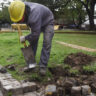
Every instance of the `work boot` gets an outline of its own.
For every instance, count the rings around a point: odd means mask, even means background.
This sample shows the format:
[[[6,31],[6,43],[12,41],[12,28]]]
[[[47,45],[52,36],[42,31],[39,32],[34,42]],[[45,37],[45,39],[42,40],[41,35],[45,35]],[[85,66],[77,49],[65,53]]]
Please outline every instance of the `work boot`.
[[[45,76],[46,74],[47,68],[45,67],[40,67],[39,73],[41,76]]]

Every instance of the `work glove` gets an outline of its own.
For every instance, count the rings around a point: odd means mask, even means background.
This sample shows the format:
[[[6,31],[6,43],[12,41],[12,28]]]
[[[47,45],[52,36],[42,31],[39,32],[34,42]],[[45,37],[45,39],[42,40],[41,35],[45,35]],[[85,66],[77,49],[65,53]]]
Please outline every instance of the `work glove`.
[[[20,42],[23,43],[25,42],[25,36],[20,36]]]

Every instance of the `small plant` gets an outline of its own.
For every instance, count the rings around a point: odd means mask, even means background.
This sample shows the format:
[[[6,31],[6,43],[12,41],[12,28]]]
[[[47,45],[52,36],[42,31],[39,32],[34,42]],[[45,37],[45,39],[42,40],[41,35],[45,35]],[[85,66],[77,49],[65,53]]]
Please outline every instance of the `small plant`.
[[[96,62],[93,62],[93,66],[95,73],[96,71]]]
[[[38,74],[39,73],[35,73],[31,75],[30,78],[32,81],[40,81],[41,83],[42,79]]]
[[[8,96],[12,96],[12,92],[8,92]]]
[[[91,65],[83,66],[83,70],[86,74],[87,72],[90,73],[94,73],[96,70],[96,62],[93,62]]]
[[[72,67],[66,64],[62,67],[66,70],[71,68]]]
[[[45,83],[51,80],[52,79],[52,75],[50,71],[47,70],[46,76],[42,77],[43,76],[39,76],[41,77],[41,82],[44,83]]]
[[[94,66],[83,66],[83,72],[86,73],[94,73],[96,69],[95,70]]]
[[[75,76],[79,74],[79,71],[76,69],[70,69],[69,71],[71,75],[75,75]]]

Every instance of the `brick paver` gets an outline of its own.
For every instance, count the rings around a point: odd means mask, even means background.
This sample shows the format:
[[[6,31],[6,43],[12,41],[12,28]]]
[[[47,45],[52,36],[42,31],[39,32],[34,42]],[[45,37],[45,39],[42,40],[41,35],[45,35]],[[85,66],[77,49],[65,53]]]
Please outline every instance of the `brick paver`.
[[[2,92],[4,96],[8,96],[8,93],[11,92],[13,96],[16,96],[20,94],[24,94],[30,92],[36,91],[36,88],[37,86],[35,82],[24,82],[26,83],[22,82],[24,83],[18,81],[11,76],[11,74],[7,73],[2,74],[4,73],[0,73],[0,89]],[[2,96],[1,93],[0,91],[0,96]],[[26,94],[25,96],[27,96]]]

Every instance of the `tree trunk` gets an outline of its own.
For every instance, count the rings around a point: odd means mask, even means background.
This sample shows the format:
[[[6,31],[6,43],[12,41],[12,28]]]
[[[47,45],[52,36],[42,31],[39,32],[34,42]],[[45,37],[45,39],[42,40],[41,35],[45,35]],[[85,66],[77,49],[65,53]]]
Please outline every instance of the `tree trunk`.
[[[80,1],[84,6],[86,9],[87,14],[88,14],[90,26],[90,30],[95,30],[94,17],[94,12],[96,1],[96,0],[93,0],[87,1],[87,4],[80,0]]]
[[[92,0],[90,4],[90,11],[89,18],[90,26],[90,30],[95,30],[94,17],[94,12],[95,6],[95,2]]]
[[[81,28],[82,21],[82,17],[80,12],[79,17],[78,28]]]

